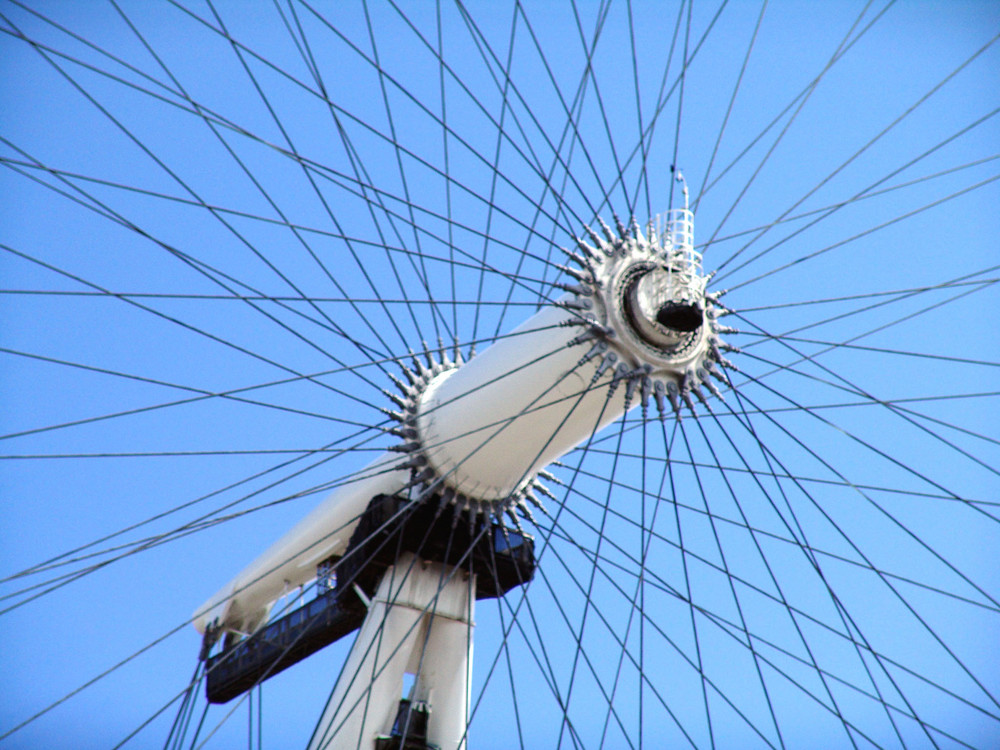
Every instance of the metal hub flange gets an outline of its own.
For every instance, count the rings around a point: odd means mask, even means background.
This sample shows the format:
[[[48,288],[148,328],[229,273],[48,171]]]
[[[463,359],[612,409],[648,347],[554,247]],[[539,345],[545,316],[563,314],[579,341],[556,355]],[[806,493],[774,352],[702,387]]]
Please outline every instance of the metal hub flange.
[[[578,251],[566,251],[578,267],[564,269],[580,283],[562,286],[569,293],[552,307],[542,310],[480,356],[467,363],[459,347],[430,349],[411,355],[413,367],[401,363],[403,378],[392,377],[400,393],[387,393],[401,410],[385,410],[398,424],[389,430],[403,441],[390,449],[407,455],[397,467],[410,470],[409,484],[419,500],[437,498],[443,508],[449,503],[466,512],[471,524],[481,514],[499,519],[505,512],[518,524],[517,511],[532,521],[530,504],[544,510],[538,494],[554,497],[538,477],[554,481],[543,469],[608,421],[641,402],[644,415],[653,399],[662,418],[671,408],[679,420],[684,406],[697,417],[695,398],[711,409],[705,391],[723,398],[713,379],[729,386],[724,370],[732,366],[720,352],[734,349],[723,342],[720,335],[731,331],[716,320],[728,311],[718,300],[722,293],[706,291],[710,277],[701,272],[701,257],[693,248],[693,218],[686,208],[669,212],[662,232],[652,222],[642,233],[634,220],[628,229],[619,222],[617,234],[601,221],[603,237],[588,229],[589,241],[578,240]],[[582,356],[570,352],[581,344],[587,347]],[[576,335],[566,327],[583,327]]]
[[[692,394],[709,408],[703,388],[721,399],[723,395],[712,379],[730,385],[722,369],[734,367],[722,355],[722,351],[739,351],[721,340],[721,334],[737,332],[719,324],[718,319],[729,311],[718,301],[724,292],[708,292],[706,287],[711,276],[702,274],[700,254],[693,249],[692,238],[693,217],[688,209],[676,209],[668,213],[665,230],[660,232],[651,221],[642,232],[634,219],[627,228],[618,220],[616,232],[598,218],[603,236],[587,227],[588,240],[578,239],[576,251],[565,251],[576,266],[564,269],[580,283],[564,287],[574,295],[561,304],[578,312],[578,323],[588,329],[577,339],[607,345],[603,356],[608,366],[617,364],[616,374],[632,384],[640,383],[644,404],[652,394],[662,415],[667,401],[679,419],[683,403],[697,417]]]
[[[520,521],[517,512],[534,523],[531,505],[547,513],[538,495],[556,498],[540,479],[555,480],[548,472],[540,471],[528,476],[508,495],[502,498],[483,498],[470,491],[454,488],[447,475],[439,472],[429,458],[439,450],[440,446],[425,444],[421,437],[421,418],[435,390],[467,361],[456,341],[452,350],[453,359],[443,345],[432,351],[424,342],[422,355],[411,353],[412,368],[402,361],[398,362],[405,379],[388,374],[400,393],[383,391],[401,410],[381,409],[399,424],[388,429],[389,434],[402,438],[403,442],[389,447],[390,451],[407,454],[408,458],[396,468],[409,469],[412,475],[408,487],[415,489],[417,502],[437,497],[442,507],[450,503],[467,514],[471,526],[479,515],[501,520],[505,513],[519,529]]]

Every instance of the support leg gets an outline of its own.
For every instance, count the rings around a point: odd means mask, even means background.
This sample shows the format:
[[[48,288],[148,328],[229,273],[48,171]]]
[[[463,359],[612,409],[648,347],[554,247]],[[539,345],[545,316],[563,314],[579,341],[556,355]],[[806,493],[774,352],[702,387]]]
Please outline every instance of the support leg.
[[[464,573],[437,563],[426,563],[407,553],[383,575],[352,649],[310,743],[308,750],[372,750],[376,737],[389,735],[401,696],[404,671],[420,667],[413,698],[426,701],[431,709],[427,740],[445,750],[464,750],[469,696],[472,603],[475,599],[475,581],[468,581]]]

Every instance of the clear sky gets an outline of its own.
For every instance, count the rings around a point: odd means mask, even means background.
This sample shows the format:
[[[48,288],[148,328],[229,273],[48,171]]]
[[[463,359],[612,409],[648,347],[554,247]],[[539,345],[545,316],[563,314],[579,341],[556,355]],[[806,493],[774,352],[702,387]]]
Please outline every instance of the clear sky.
[[[725,2],[497,3],[113,2],[0,3],[0,631],[0,736],[0,748],[110,747],[162,747],[198,658],[199,636],[188,623],[194,609],[389,441],[380,431],[394,359],[441,339],[481,351],[559,293],[557,262],[595,216],[647,219],[683,202],[670,165],[684,171],[696,214],[695,235],[730,315],[734,390],[682,422],[634,412],[564,459],[551,514],[536,526],[541,572],[528,589],[477,609],[471,747],[745,747],[996,746],[1000,743],[999,396],[1000,226],[1000,5],[994,2]],[[340,642],[263,685],[263,747],[304,747],[350,645]],[[259,730],[245,700],[209,710],[198,742],[236,748]]]

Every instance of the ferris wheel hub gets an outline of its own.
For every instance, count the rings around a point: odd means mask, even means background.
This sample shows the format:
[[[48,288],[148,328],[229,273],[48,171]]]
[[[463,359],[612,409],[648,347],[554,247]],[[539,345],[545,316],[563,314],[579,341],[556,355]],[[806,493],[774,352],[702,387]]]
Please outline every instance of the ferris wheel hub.
[[[706,288],[710,277],[702,272],[701,255],[693,247],[693,216],[688,209],[677,209],[650,223],[643,232],[634,220],[628,228],[617,221],[617,233],[600,221],[601,234],[588,228],[589,242],[578,239],[577,251],[567,251],[579,268],[569,273],[579,284],[559,285],[568,293],[466,363],[456,344],[452,359],[446,346],[412,355],[413,367],[402,363],[403,378],[393,378],[400,394],[389,394],[400,410],[384,412],[400,423],[390,431],[404,440],[392,449],[409,455],[400,468],[408,469],[419,499],[437,498],[442,506],[450,504],[466,512],[471,524],[478,515],[500,517],[506,512],[518,527],[518,512],[533,522],[531,506],[546,511],[538,496],[551,494],[539,478],[545,467],[639,403],[646,409],[653,398],[662,416],[670,406],[679,419],[683,406],[697,416],[696,399],[709,408],[705,391],[722,398],[712,378],[729,385],[721,369],[730,365],[719,353],[727,348],[716,319],[726,311]],[[587,343],[583,357],[575,347]]]
[[[711,276],[703,273],[701,255],[693,246],[693,214],[687,209],[673,209],[648,223],[643,231],[634,220],[627,229],[619,221],[617,234],[601,221],[604,237],[589,229],[589,241],[578,240],[579,251],[567,254],[580,267],[571,274],[581,282],[572,306],[579,311],[592,336],[608,345],[603,358],[620,369],[623,362],[630,378],[640,378],[644,395],[652,391],[662,412],[664,395],[680,419],[682,401],[697,416],[690,394],[707,404],[702,387],[722,397],[712,378],[729,385],[721,369],[732,366],[719,353],[729,348],[720,337],[727,330],[716,322],[726,311],[718,301],[722,293],[708,293],[707,286]]]

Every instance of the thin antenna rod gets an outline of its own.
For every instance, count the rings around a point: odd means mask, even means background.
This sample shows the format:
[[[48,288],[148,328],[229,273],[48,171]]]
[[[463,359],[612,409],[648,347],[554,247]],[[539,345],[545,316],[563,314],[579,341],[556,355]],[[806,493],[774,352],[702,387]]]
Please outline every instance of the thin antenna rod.
[[[679,169],[675,170],[675,179],[682,184],[683,188],[684,206],[685,211],[689,210],[689,192],[687,183],[681,171]]]

